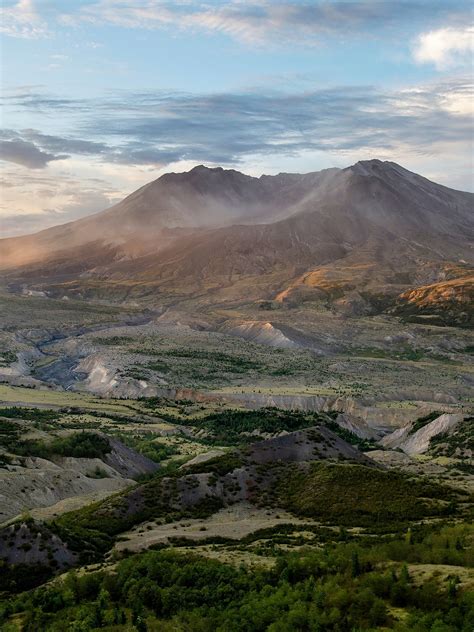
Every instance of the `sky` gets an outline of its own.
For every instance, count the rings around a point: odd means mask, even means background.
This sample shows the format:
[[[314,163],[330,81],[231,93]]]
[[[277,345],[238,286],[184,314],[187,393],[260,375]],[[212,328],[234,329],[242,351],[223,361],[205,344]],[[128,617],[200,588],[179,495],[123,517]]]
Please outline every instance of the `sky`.
[[[329,167],[345,167],[363,159],[392,160],[441,184],[463,190],[473,190],[473,3],[453,0],[244,1],[144,0],[1,0],[1,35],[0,236],[24,234],[75,219],[111,206],[142,185],[169,171],[185,171],[198,164],[234,168],[252,175],[315,171]]]

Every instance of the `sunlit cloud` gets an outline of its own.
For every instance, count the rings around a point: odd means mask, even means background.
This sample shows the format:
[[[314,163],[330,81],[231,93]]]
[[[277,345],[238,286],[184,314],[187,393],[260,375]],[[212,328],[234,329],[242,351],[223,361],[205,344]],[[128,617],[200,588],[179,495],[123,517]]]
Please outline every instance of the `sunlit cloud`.
[[[463,77],[404,89],[390,90],[366,86],[335,87],[296,93],[256,90],[248,92],[197,94],[156,91],[138,92],[120,92],[106,97],[75,100],[30,91],[9,96],[5,102],[14,104],[15,109],[33,113],[39,110],[53,119],[62,120],[69,133],[63,136],[36,130],[16,130],[16,139],[46,154],[44,164],[58,156],[71,155],[88,155],[96,157],[105,163],[162,167],[178,161],[210,162],[227,165],[239,165],[251,155],[296,155],[304,151],[341,151],[358,148],[377,152],[407,140],[419,151],[426,151],[436,142],[467,142],[472,124],[470,107],[472,96],[472,82]]]
[[[33,0],[19,0],[15,3],[7,6],[3,2],[0,11],[0,32],[10,36],[30,39],[46,36],[48,29],[46,22],[41,15],[36,4]]]
[[[127,189],[116,188],[105,178],[96,178],[88,175],[87,168],[80,164],[80,160],[69,160],[63,163],[78,175],[71,175],[55,164],[45,172],[6,171],[1,183],[3,189],[0,210],[0,231],[2,236],[12,236],[40,230],[58,224],[65,223],[104,209],[119,201],[126,193]],[[94,170],[100,174],[100,168]]]
[[[414,59],[419,63],[429,63],[433,64],[440,70],[456,66],[467,65],[472,68],[474,63],[474,26],[468,26],[463,28],[442,28],[437,30],[433,30],[419,35],[414,45],[413,50]]]

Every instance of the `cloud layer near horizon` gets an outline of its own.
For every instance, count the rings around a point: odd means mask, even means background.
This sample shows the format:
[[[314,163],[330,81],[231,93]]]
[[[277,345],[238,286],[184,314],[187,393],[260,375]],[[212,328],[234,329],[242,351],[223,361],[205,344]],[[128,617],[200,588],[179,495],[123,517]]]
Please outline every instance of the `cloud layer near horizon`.
[[[432,151],[433,144],[469,142],[472,123],[470,106],[473,96],[473,87],[466,78],[395,91],[383,90],[368,86],[357,86],[314,90],[295,94],[263,91],[200,95],[159,91],[120,93],[100,99],[69,99],[25,91],[5,98],[6,106],[63,120],[68,135],[50,134],[34,129],[2,131],[1,159],[32,168],[45,168],[52,160],[63,160],[72,155],[88,155],[105,162],[133,165],[147,165],[161,168],[178,161],[188,160],[237,165],[256,155],[291,155],[312,151],[349,152],[355,148],[376,151],[395,150],[402,145],[415,152]]]

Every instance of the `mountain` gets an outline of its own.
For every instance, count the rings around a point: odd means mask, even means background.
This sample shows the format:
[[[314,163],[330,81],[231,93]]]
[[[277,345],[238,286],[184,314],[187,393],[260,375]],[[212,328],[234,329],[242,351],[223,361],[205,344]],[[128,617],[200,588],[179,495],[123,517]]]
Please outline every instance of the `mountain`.
[[[86,251],[91,251],[100,244],[111,253],[133,256],[137,254],[155,253],[169,243],[176,231],[178,236],[200,228],[215,228],[239,222],[254,223],[283,214],[297,205],[305,193],[328,179],[336,170],[332,169],[304,176],[296,174],[284,174],[254,178],[233,170],[225,170],[221,168],[207,168],[201,165],[186,173],[169,173],[142,187],[111,208],[97,214],[72,222],[48,229],[34,235],[1,240],[0,267],[4,268],[57,258],[71,249],[86,247]]]
[[[272,301],[290,306],[306,301],[324,301],[350,313],[371,311],[413,302],[412,290],[451,280],[450,301],[457,292],[466,295],[465,287],[473,282],[469,272],[474,260],[472,245],[474,241],[473,195],[438,185],[391,162],[369,160],[344,169],[333,169],[307,174],[284,174],[254,178],[232,170],[200,166],[181,174],[167,174],[145,186],[104,212],[32,235],[0,240],[0,267],[3,276],[13,289],[25,286],[56,296],[101,297],[118,300],[141,297],[151,302],[173,302],[198,298],[209,303]],[[430,294],[442,301],[443,291]],[[431,292],[422,291],[424,301]]]

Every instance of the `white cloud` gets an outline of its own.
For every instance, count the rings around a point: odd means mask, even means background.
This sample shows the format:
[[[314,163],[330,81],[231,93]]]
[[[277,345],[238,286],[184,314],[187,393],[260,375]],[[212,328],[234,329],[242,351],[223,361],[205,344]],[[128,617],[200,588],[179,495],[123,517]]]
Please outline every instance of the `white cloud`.
[[[444,69],[455,66],[473,64],[474,42],[474,27],[469,26],[462,28],[457,28],[449,27],[430,31],[419,35],[414,44],[413,51],[414,59],[419,63],[432,63],[439,69]]]
[[[47,28],[46,24],[37,11],[33,0],[18,0],[16,4],[0,8],[0,32],[10,36],[28,39],[32,39],[44,36],[47,32]]]

